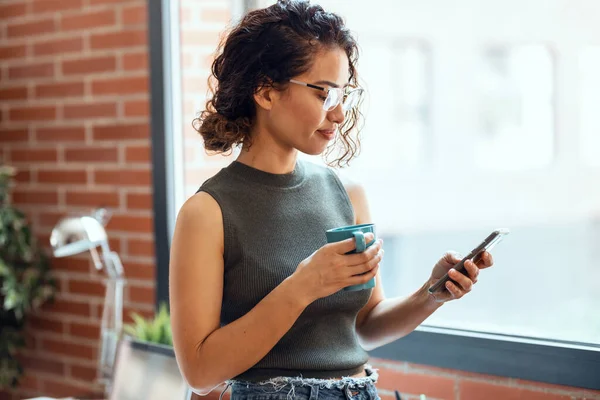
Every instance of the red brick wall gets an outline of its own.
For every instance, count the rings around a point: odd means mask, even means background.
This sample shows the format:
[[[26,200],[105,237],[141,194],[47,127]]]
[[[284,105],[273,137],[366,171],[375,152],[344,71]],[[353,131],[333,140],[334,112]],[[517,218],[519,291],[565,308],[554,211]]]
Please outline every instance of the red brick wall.
[[[148,102],[148,53],[145,0],[2,0],[0,7],[0,142],[2,159],[20,169],[14,202],[26,211],[41,242],[47,244],[52,227],[59,217],[70,211],[86,211],[100,203],[114,208],[115,214],[108,227],[112,248],[121,255],[129,282],[125,295],[126,312],[132,309],[148,315],[153,313],[155,266],[152,227],[152,199]],[[61,285],[57,301],[32,320],[27,336],[28,348],[22,355],[27,371],[22,387],[13,399],[44,394],[57,396],[87,393],[95,373],[103,274],[96,274],[86,254],[53,261],[53,269]],[[392,400],[394,389],[400,390],[404,399],[417,399],[422,392],[435,399],[471,400],[478,399],[600,399],[600,393],[578,389],[373,359],[372,364],[380,370],[381,378],[377,386],[383,399]],[[205,2],[183,0],[182,19],[183,114],[186,170],[185,183],[188,194],[225,162],[221,157],[206,158],[197,134],[190,128],[190,120],[203,104],[209,65],[219,32],[229,18],[229,0]],[[217,391],[206,398],[218,398]]]
[[[12,201],[26,212],[41,243],[48,248],[51,229],[60,217],[69,212],[87,211],[97,205],[106,205],[115,211],[107,227],[112,246],[121,256],[129,283],[125,290],[125,317],[132,309],[147,315],[153,313],[155,283],[149,121],[149,82],[146,7],[145,0],[1,0],[0,5],[0,102],[0,158],[19,169],[18,182]],[[102,281],[105,274],[96,272],[90,263],[88,254],[52,260],[52,266],[60,287],[56,302],[32,319],[27,338],[28,347],[22,356],[27,372],[18,397],[43,393],[55,396],[84,393],[90,390],[89,382],[94,378],[98,348],[99,326],[104,289]]]

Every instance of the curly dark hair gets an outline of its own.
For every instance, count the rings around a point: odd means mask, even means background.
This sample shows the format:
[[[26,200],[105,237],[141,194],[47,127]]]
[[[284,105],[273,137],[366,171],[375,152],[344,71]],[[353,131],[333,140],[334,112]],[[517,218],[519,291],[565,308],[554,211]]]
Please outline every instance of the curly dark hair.
[[[226,153],[239,143],[248,148],[252,143],[250,132],[256,113],[256,107],[253,96],[256,91],[264,87],[272,87],[283,91],[290,79],[309,70],[314,56],[320,50],[338,47],[344,50],[349,60],[350,84],[358,86],[357,75],[355,67],[358,57],[358,46],[350,32],[345,26],[342,18],[304,0],[279,0],[275,5],[250,12],[233,28],[219,46],[213,63],[209,86],[212,96],[199,116],[193,120],[193,127],[203,136],[206,152]],[[347,113],[344,123],[340,127],[340,133],[324,154],[325,159],[337,148],[337,158],[327,164],[339,167],[346,165],[360,152],[359,127],[362,117],[358,106]],[[356,127],[356,139],[351,136]]]

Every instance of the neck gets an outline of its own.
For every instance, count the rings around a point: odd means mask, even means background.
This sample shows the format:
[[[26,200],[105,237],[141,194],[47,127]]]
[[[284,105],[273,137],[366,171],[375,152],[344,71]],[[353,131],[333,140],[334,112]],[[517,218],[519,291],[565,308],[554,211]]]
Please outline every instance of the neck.
[[[269,135],[261,134],[258,132],[252,132],[253,144],[248,148],[243,148],[236,160],[237,161],[262,171],[275,174],[286,174],[294,171],[297,158],[298,150],[284,146],[280,143],[276,143]]]

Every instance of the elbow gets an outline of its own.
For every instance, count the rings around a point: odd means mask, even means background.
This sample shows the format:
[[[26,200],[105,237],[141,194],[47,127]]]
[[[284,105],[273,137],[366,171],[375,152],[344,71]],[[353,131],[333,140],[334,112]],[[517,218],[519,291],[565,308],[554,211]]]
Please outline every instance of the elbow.
[[[219,386],[221,382],[213,382],[215,381],[204,375],[195,373],[197,374],[185,374],[184,377],[185,380],[193,392],[201,396],[205,396],[211,393],[215,388]]]
[[[217,381],[214,376],[211,376],[209,368],[205,368],[196,360],[178,360],[178,362],[180,373],[190,389],[195,393],[203,396],[207,395],[223,382]]]

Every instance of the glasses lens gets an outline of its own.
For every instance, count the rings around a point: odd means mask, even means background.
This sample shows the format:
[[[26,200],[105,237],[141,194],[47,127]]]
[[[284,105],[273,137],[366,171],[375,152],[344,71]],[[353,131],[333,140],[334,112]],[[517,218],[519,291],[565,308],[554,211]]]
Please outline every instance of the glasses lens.
[[[355,90],[348,93],[348,94],[343,104],[343,111],[348,111],[355,107],[357,105],[360,98],[360,90]]]
[[[335,90],[331,89],[328,91],[328,95],[324,103],[323,108],[324,110],[329,111],[333,110],[340,102],[340,95],[338,90]]]

